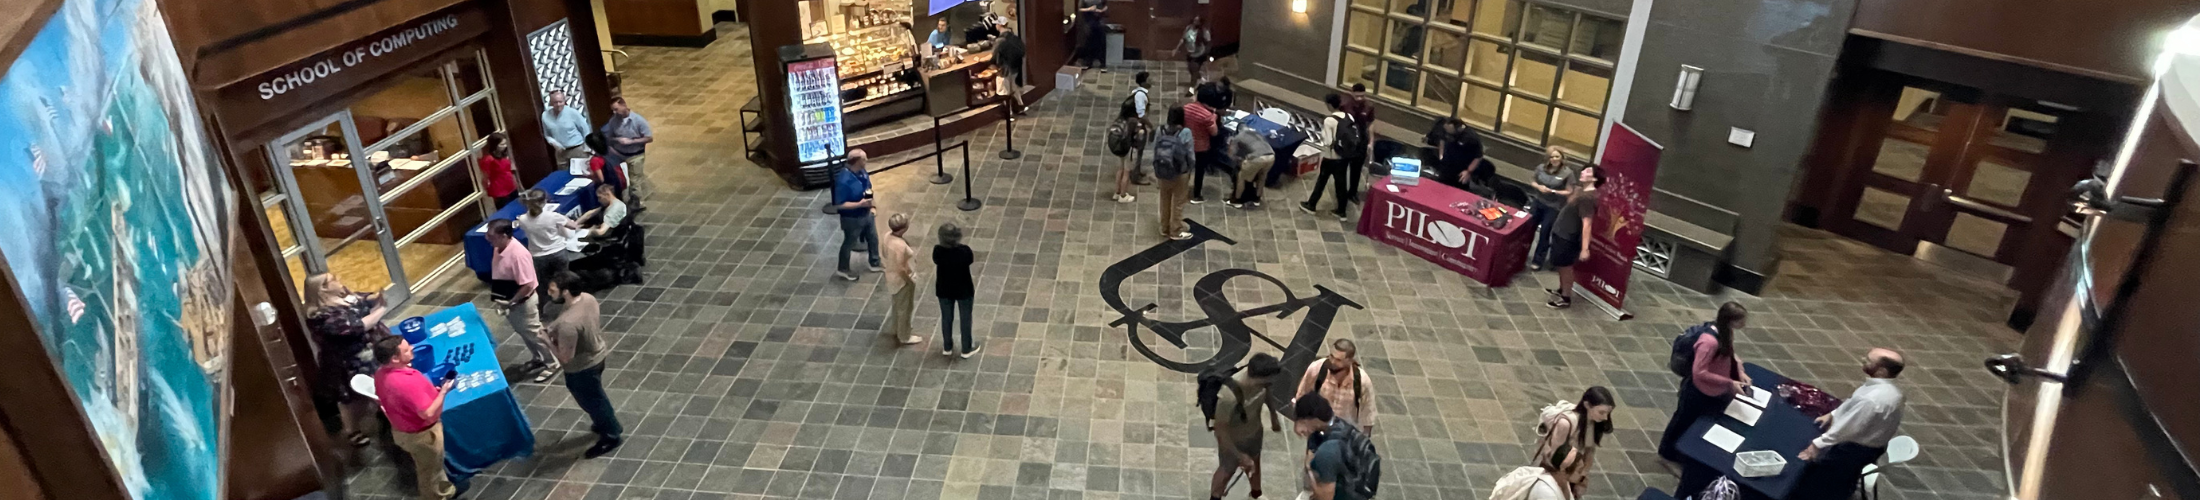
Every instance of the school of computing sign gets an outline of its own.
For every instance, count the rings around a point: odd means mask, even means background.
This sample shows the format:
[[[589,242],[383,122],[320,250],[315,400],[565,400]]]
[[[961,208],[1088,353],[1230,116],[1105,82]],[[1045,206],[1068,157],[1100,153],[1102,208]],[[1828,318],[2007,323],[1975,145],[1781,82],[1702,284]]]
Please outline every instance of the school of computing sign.
[[[399,51],[418,42],[451,32],[460,26],[458,15],[446,15],[439,18],[423,22],[411,28],[396,32],[362,45],[325,57],[321,60],[269,78],[255,86],[260,100],[267,100],[307,86],[341,72],[345,69],[363,64]]]

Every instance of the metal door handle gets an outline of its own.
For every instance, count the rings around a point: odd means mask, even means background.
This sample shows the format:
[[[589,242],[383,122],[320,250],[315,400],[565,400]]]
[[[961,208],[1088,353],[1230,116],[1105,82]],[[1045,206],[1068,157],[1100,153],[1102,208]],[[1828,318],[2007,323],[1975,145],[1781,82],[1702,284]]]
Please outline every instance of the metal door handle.
[[[2067,374],[2030,366],[2018,354],[2003,354],[1986,360],[1985,365],[1988,370],[2011,385],[2019,383],[2023,377],[2037,377],[2059,383],[2068,383]]]

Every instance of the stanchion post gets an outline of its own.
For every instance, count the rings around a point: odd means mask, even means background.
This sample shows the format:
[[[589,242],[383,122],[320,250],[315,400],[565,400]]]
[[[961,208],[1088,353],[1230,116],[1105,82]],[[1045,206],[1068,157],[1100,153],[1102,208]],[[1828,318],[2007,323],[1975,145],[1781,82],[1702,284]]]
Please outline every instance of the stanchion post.
[[[933,125],[932,130],[935,137],[934,145],[936,149],[934,153],[936,168],[936,174],[929,179],[932,184],[939,185],[953,182],[953,177],[944,171],[942,140],[939,117],[933,116]]]
[[[1021,157],[1021,152],[1015,148],[1014,139],[1014,125],[1015,117],[1013,101],[1004,99],[1002,107],[1005,116],[1006,138],[1006,146],[999,154],[999,158],[1013,160]]]
[[[965,189],[965,198],[957,205],[962,211],[973,211],[983,207],[983,202],[973,196],[971,185],[968,142],[964,142],[961,146],[963,161],[963,181]]]

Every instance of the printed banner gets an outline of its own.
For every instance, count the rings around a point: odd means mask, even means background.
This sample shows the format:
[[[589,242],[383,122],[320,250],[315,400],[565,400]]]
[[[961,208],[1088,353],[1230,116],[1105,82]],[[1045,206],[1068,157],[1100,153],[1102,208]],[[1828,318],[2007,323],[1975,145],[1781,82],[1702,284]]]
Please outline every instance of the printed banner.
[[[1609,313],[1622,320],[1633,317],[1622,308],[1641,236],[1655,174],[1662,147],[1622,123],[1614,122],[1598,163],[1607,182],[1602,189],[1589,243],[1591,247],[1591,257],[1577,265],[1577,287]]]

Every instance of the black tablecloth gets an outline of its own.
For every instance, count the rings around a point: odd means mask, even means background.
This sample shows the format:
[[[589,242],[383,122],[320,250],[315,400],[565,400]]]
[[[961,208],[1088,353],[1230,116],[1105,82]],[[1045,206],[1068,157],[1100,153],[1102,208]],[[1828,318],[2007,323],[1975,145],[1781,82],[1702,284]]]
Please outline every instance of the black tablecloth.
[[[1755,364],[1745,363],[1744,369],[1754,386],[1775,393],[1755,426],[1745,425],[1721,412],[1702,417],[1690,426],[1680,441],[1674,446],[1695,464],[1687,464],[1695,474],[1712,473],[1730,478],[1754,497],[1785,499],[1795,489],[1805,463],[1797,457],[1821,432],[1810,418],[1777,395],[1777,386],[1790,379]],[[1768,449],[1777,452],[1788,462],[1778,475],[1752,478],[1741,477],[1734,471],[1735,453]],[[1745,438],[1732,454],[1702,438],[1714,424],[1721,425]],[[1684,474],[1683,485],[1706,482],[1709,478],[1693,481]],[[1684,489],[1675,494],[1688,495],[1695,493]]]

